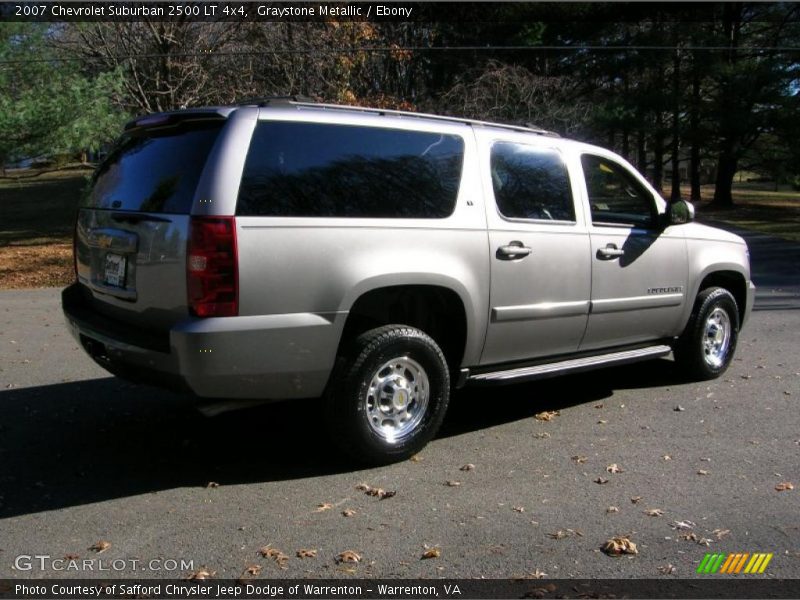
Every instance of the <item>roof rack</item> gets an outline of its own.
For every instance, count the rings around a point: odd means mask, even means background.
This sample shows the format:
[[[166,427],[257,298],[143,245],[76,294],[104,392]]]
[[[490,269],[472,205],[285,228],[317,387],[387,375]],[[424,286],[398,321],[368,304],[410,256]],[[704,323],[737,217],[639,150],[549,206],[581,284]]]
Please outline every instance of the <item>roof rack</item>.
[[[314,102],[313,98],[301,95],[288,95],[284,96],[271,96],[247,98],[243,100],[233,103],[237,106],[254,106],[265,107],[270,105],[293,104],[313,104]]]
[[[441,121],[506,129],[542,135],[552,137],[561,137],[557,133],[540,128],[530,124],[524,126],[490,122],[486,121],[464,118],[443,116],[427,113],[419,113],[407,111],[323,103],[316,102],[311,99],[305,98],[301,100],[299,96],[279,97],[277,102],[269,98],[265,99],[266,104],[257,104],[261,106],[288,104],[304,108],[312,108],[316,109],[363,112],[383,116],[394,116],[436,120]]]

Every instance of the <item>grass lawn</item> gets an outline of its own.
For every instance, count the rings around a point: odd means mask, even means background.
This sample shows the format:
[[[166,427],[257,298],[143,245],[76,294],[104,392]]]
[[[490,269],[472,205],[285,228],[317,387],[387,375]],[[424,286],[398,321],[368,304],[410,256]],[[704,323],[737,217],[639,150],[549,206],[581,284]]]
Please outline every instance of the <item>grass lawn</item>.
[[[91,170],[83,166],[57,172],[43,173],[36,177],[30,177],[35,171],[10,172],[11,177],[0,178],[0,289],[24,288],[48,286],[65,286],[73,280],[72,254],[72,229],[78,200]],[[752,184],[734,184],[735,208],[726,210],[713,209],[708,205],[714,193],[712,185],[702,189],[703,201],[697,206],[698,218],[727,222],[742,227],[800,242],[800,192],[772,191],[769,187]],[[688,188],[682,192],[685,198],[689,196]]]

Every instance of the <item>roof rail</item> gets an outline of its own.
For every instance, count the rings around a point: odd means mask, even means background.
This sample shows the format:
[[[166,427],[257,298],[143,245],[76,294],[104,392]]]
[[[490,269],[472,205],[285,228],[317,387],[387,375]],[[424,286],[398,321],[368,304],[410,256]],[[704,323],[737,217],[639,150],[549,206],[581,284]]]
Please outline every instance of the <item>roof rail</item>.
[[[269,102],[258,106],[266,106],[272,104],[288,104],[304,108],[361,112],[385,116],[394,116],[436,120],[441,121],[506,129],[554,137],[560,137],[558,133],[546,130],[530,124],[525,126],[490,122],[486,121],[464,118],[443,116],[432,114],[388,109],[321,103],[306,98],[302,100],[295,96],[280,97],[281,101],[277,102]]]
[[[235,102],[234,105],[239,106],[258,106],[263,107],[271,105],[292,104],[313,104],[314,102],[313,98],[300,95],[287,95],[283,96],[276,96],[254,97]]]

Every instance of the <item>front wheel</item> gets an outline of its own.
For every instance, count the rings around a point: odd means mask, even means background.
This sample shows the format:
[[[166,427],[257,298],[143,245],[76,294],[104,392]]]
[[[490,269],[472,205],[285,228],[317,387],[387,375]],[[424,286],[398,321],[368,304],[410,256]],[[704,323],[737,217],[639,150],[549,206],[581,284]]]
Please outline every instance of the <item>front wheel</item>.
[[[738,309],[735,299],[728,290],[717,286],[703,290],[697,297],[693,311],[686,329],[674,348],[675,359],[688,375],[695,379],[706,380],[718,377],[728,368],[733,357],[738,339],[739,327]]]
[[[368,331],[359,336],[335,372],[326,395],[327,421],[333,441],[348,454],[360,462],[371,464],[385,464],[405,459],[418,452],[433,438],[442,422],[449,401],[450,385],[449,373],[444,355],[434,340],[420,330],[405,325],[390,325]]]

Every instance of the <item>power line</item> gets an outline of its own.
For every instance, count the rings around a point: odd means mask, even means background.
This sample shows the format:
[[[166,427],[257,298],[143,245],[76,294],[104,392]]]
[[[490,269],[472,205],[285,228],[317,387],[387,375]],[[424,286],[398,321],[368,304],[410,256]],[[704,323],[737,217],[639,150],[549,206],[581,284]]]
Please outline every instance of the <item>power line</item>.
[[[422,46],[400,47],[396,46],[314,49],[283,49],[252,51],[224,51],[134,54],[104,56],[60,57],[32,59],[12,59],[0,60],[0,65],[7,65],[52,62],[65,62],[115,59],[119,61],[133,59],[174,58],[205,57],[236,57],[282,55],[336,54],[363,53],[432,52],[519,51],[566,51],[570,52],[593,51],[608,51],[612,52],[631,51],[643,51],[670,52],[679,51],[708,52],[735,51],[744,53],[763,52],[796,53],[800,52],[800,47],[790,46],[762,47],[694,46],[626,46],[614,45],[592,46],[587,45],[575,46],[485,46]]]

